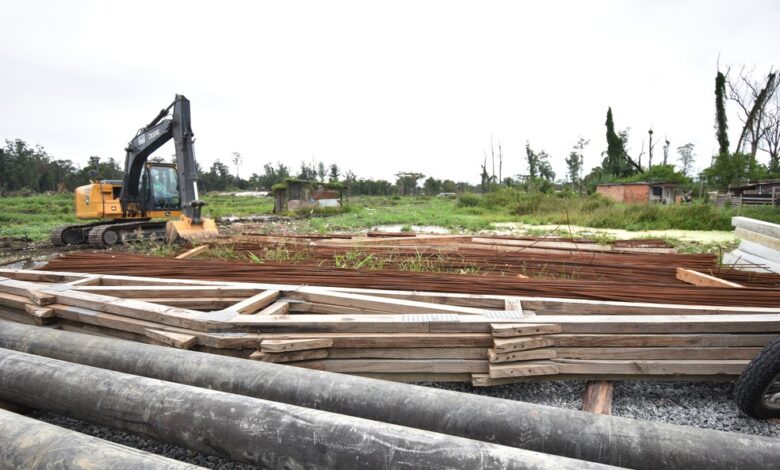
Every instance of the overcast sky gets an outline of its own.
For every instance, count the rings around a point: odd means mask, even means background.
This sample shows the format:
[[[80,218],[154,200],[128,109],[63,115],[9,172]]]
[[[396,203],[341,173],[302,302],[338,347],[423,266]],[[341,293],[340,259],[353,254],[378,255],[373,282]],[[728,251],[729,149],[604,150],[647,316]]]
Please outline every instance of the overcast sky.
[[[180,92],[191,100],[197,159],[207,169],[216,158],[228,163],[232,151],[243,154],[242,177],[261,170],[264,163],[282,161],[297,170],[300,160],[334,162],[360,176],[391,179],[397,171],[416,171],[442,178],[477,182],[484,153],[489,151],[491,137],[504,148],[504,177],[527,171],[523,161],[525,141],[551,154],[557,176],[564,177],[564,158],[579,135],[592,140],[586,152],[586,168],[597,165],[606,146],[604,123],[607,107],[612,106],[617,128],[631,128],[630,146],[635,156],[652,126],[658,139],[668,136],[674,148],[690,141],[696,145],[697,169],[707,166],[714,148],[714,78],[719,53],[721,67],[745,64],[756,68],[757,76],[780,64],[780,1],[691,1],[383,2],[91,1],[0,1],[0,138],[18,138],[44,146],[52,156],[84,164],[91,154],[124,160],[124,147],[137,131]],[[730,123],[734,143],[741,127],[733,114]],[[174,151],[170,144],[159,151],[166,159]]]

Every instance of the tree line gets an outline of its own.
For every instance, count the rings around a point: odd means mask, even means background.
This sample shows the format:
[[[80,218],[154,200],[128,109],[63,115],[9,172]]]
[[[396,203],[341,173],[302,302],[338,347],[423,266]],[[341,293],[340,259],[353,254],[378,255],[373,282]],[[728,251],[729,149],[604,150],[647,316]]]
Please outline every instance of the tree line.
[[[226,160],[235,167],[235,172],[219,158],[206,170],[197,168],[201,189],[205,191],[247,190],[268,190],[289,178],[343,184],[353,195],[431,195],[469,191],[487,192],[504,186],[544,191],[565,187],[578,192],[592,192],[598,183],[626,181],[672,181],[691,184],[695,179],[713,189],[726,189],[731,185],[757,179],[780,178],[780,97],[777,92],[780,82],[774,70],[756,80],[753,71],[743,67],[737,72],[717,70],[715,81],[715,137],[718,144],[717,154],[712,156],[709,167],[696,176],[692,174],[696,153],[694,144],[686,143],[676,147],[676,154],[670,162],[671,142],[667,136],[654,142],[654,130],[650,128],[637,153],[629,148],[629,129],[618,130],[612,108],[607,109],[605,125],[606,146],[600,164],[584,176],[584,151],[591,141],[579,136],[564,160],[567,173],[557,180],[551,162],[554,157],[526,142],[524,156],[527,174],[503,177],[503,150],[500,142],[495,146],[491,136],[489,163],[487,151],[483,155],[478,185],[437,178],[412,171],[396,172],[395,181],[357,177],[351,170],[345,171],[335,163],[302,161],[296,169],[280,162],[264,164],[262,171],[245,178],[239,177],[244,158],[236,151]],[[53,158],[42,146],[32,146],[20,139],[6,140],[0,151],[0,196],[20,192],[72,191],[75,187],[86,184],[97,175],[104,179],[122,179],[123,169],[112,157],[102,161],[93,156],[86,166],[80,167],[70,160]],[[729,103],[737,112],[742,127],[733,150],[728,135],[727,110]],[[758,162],[757,155],[759,149],[770,155],[767,163]],[[663,143],[660,156],[654,161],[655,148],[659,142]]]

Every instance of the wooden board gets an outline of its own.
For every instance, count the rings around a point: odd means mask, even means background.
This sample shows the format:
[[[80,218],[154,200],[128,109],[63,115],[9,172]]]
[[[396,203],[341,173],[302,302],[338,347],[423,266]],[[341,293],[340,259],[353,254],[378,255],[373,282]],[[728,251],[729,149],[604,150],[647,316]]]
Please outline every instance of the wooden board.
[[[610,381],[588,381],[586,385],[586,389],[583,396],[581,409],[584,411],[608,415],[612,415],[612,403],[614,384]]]
[[[742,288],[743,286],[739,284],[725,280],[690,269],[687,269],[678,267],[676,270],[676,278],[684,282],[698,286],[709,287],[736,288]]]
[[[267,353],[276,353],[326,348],[332,347],[333,343],[332,339],[295,339],[293,340],[263,340],[260,345],[261,347],[261,351]]]

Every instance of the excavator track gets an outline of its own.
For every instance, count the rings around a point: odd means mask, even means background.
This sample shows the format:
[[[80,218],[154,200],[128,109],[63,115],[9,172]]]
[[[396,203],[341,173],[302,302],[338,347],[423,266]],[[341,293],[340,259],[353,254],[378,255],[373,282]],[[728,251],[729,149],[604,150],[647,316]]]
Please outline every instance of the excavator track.
[[[151,222],[147,220],[109,224],[95,226],[89,231],[87,241],[92,246],[98,248],[104,248],[119,244],[136,241],[151,239],[165,239],[165,221]]]
[[[51,244],[55,246],[78,245],[86,242],[87,240],[89,231],[94,227],[105,224],[105,222],[92,222],[94,223],[67,225],[61,226],[56,228],[51,232],[49,237]]]

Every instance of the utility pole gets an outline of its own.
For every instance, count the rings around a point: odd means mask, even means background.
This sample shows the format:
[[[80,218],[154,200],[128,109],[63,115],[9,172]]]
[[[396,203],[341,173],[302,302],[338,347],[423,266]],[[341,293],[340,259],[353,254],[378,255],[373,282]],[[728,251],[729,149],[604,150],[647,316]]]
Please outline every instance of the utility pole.
[[[649,128],[648,132],[649,136],[648,165],[648,170],[652,167],[653,149],[653,143],[652,139],[653,135],[653,130]]]

